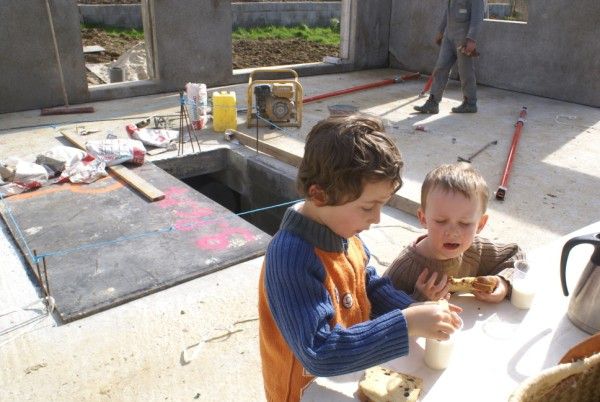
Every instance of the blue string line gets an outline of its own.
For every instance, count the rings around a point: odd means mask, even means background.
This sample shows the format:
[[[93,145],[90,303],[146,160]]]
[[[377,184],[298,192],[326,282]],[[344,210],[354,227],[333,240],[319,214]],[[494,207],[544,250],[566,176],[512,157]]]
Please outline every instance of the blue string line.
[[[59,256],[83,250],[102,247],[108,245],[123,242],[140,238],[159,235],[159,234],[171,232],[185,228],[192,227],[202,224],[223,219],[223,217],[208,219],[182,225],[178,225],[179,229],[177,229],[173,226],[131,235],[122,236],[115,239],[84,244],[76,247],[50,252],[40,254],[35,256],[32,252],[10,208],[4,199],[0,193],[0,199],[5,207],[8,215],[14,226],[17,233],[29,255],[34,264],[40,262],[44,257]],[[234,214],[237,216],[241,216],[289,205],[297,203],[300,199],[247,211]]]

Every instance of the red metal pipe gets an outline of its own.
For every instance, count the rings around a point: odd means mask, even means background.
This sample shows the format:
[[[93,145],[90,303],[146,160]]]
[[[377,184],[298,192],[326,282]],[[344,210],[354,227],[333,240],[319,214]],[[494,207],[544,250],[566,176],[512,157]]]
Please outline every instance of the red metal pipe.
[[[420,94],[420,96],[422,96],[429,91],[432,85],[433,79],[433,72],[429,77],[429,78]]]
[[[512,168],[512,164],[515,156],[517,145],[520,139],[522,127],[524,126],[524,123],[527,116],[527,107],[523,106],[518,119],[515,125],[515,130],[513,136],[512,142],[507,159],[501,183],[496,192],[496,199],[500,200],[504,200],[507,189],[508,180]]]
[[[412,79],[416,79],[420,77],[420,73],[412,73],[390,79],[388,79],[371,83],[352,87],[344,89],[321,94],[309,97],[305,97],[303,100],[304,104],[322,99],[368,89],[379,87]]]

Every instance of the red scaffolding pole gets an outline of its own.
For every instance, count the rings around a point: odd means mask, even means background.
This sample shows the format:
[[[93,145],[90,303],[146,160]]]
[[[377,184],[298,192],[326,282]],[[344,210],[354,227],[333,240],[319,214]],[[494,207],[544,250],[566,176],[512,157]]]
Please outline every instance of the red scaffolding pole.
[[[526,120],[527,114],[527,107],[523,106],[518,119],[515,125],[515,130],[513,136],[512,142],[507,159],[501,182],[496,192],[496,199],[500,200],[504,200],[506,193],[507,189],[508,181],[512,167],[516,151],[517,145],[520,139],[522,129]]]

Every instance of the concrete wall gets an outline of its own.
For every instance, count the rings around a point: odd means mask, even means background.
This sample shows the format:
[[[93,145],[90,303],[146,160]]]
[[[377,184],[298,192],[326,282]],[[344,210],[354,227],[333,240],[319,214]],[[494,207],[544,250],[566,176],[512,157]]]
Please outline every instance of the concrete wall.
[[[484,22],[479,40],[480,57],[477,64],[477,76],[479,84],[594,106],[600,106],[600,81],[598,75],[600,68],[600,17],[600,3],[596,0],[582,0],[568,4],[561,0],[529,0],[528,5],[528,23],[518,23],[489,20]],[[443,4],[438,0],[394,0],[391,15],[390,53],[392,66],[414,71],[431,73],[437,57],[438,47],[432,42],[443,12]]]
[[[153,31],[155,67],[156,78],[160,79],[160,88],[164,91],[172,91],[180,89],[187,82],[202,82],[210,86],[228,82],[232,74],[231,29],[231,11],[229,2],[214,0],[149,0],[151,6],[151,17],[154,27]]]
[[[340,18],[340,2],[284,2],[280,3],[231,3],[233,28],[272,25],[294,26],[304,24],[311,26],[329,26],[331,18]],[[143,29],[141,5],[89,5],[81,4],[79,8],[82,23],[110,26],[114,27]]]
[[[140,4],[127,4],[99,5],[79,4],[80,22],[87,24],[113,27],[120,28],[130,28],[143,29],[142,16],[142,12]]]
[[[1,0],[0,8],[0,113],[49,106],[64,105],[59,72],[55,54],[50,25],[45,2],[38,0]],[[87,86],[77,9],[71,0],[55,0],[50,3],[69,103],[73,104],[84,102],[87,96]]]
[[[350,57],[354,62],[355,66],[360,69],[382,67],[386,67],[388,63],[388,57],[390,30],[390,10],[392,6],[392,0],[380,0],[376,2],[364,1],[357,0],[352,3],[352,13],[354,20],[351,25],[350,32],[351,39],[350,52]]]

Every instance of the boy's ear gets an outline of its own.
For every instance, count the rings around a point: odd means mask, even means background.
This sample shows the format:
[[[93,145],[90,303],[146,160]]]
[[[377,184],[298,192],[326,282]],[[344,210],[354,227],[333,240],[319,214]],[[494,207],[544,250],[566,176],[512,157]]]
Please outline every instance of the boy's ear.
[[[479,234],[480,232],[485,226],[487,222],[489,217],[487,214],[483,214],[480,219],[478,223],[477,229],[476,233]]]
[[[417,211],[417,216],[423,228],[425,228],[427,227],[426,216],[425,218],[425,213],[421,207],[419,207]]]
[[[325,192],[317,184],[313,184],[309,186],[308,193],[308,197],[312,203],[319,207],[326,205],[327,198]]]

